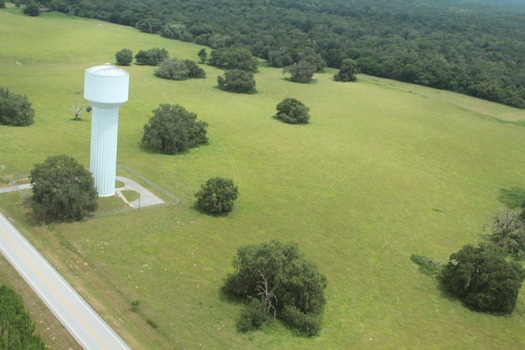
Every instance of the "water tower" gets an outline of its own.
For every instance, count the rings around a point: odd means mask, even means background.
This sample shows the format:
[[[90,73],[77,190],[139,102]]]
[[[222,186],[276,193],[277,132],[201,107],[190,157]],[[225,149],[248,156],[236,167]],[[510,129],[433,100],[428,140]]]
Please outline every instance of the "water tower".
[[[84,90],[84,98],[92,104],[92,119],[90,165],[90,170],[94,176],[95,184],[99,196],[104,197],[114,195],[115,191],[116,162],[117,150],[118,126],[118,114],[120,105],[128,100],[129,80],[129,73],[119,68],[106,64],[106,65],[91,67],[85,71]]]

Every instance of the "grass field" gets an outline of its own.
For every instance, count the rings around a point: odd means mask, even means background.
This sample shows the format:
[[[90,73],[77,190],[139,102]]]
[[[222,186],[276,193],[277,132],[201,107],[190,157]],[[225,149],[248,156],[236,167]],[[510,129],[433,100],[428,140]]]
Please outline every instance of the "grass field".
[[[130,100],[120,108],[118,163],[127,165],[180,199],[181,205],[138,211],[72,223],[32,227],[17,194],[0,195],[0,206],[41,251],[95,307],[134,349],[205,348],[387,349],[394,348],[421,349],[521,349],[525,347],[525,298],[522,293],[513,316],[501,317],[472,312],[442,294],[435,280],[419,272],[409,255],[417,253],[444,261],[465,244],[478,242],[482,227],[502,205],[497,199],[499,189],[512,186],[525,187],[525,127],[525,111],[519,110],[456,94],[360,75],[357,83],[333,83],[333,69],[315,76],[314,84],[302,85],[285,81],[280,70],[262,66],[256,76],[258,93],[253,95],[229,94],[214,87],[221,71],[205,65],[207,79],[173,82],[153,77],[153,67],[130,66]],[[0,85],[28,96],[36,111],[36,124],[27,128],[0,127],[0,179],[28,173],[34,164],[51,155],[67,153],[88,167],[91,117],[83,112],[81,121],[73,121],[73,105],[83,102],[83,72],[88,67],[114,61],[115,52],[125,47],[134,51],[164,46],[175,57],[197,60],[198,46],[140,33],[132,28],[51,14],[30,18],[0,10]],[[327,303],[321,336],[313,338],[299,337],[277,323],[264,331],[240,335],[235,330],[235,321],[242,307],[222,298],[220,284],[231,269],[231,260],[239,246],[272,239],[296,243],[328,278]],[[152,154],[142,149],[139,143],[147,116],[161,103],[179,103],[208,123],[209,144],[176,156]],[[194,193],[211,176],[231,177],[239,185],[239,198],[230,217],[207,217],[193,209]],[[285,125],[273,119],[276,104],[286,97],[296,97],[311,108],[311,124],[304,126]],[[141,301],[136,313],[130,310],[133,299]]]

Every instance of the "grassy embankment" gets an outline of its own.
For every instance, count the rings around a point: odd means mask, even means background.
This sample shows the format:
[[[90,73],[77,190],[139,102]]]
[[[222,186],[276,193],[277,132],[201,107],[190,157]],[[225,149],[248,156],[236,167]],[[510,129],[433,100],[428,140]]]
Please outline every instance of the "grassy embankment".
[[[496,198],[501,187],[525,186],[525,128],[504,121],[525,121],[525,112],[451,93],[364,76],[351,85],[331,81],[332,70],[316,75],[315,84],[303,85],[286,81],[279,70],[262,66],[256,76],[258,93],[254,95],[233,95],[214,88],[220,71],[206,65],[207,79],[175,82],[154,78],[152,67],[131,66],[131,96],[120,112],[118,163],[125,164],[178,197],[183,205],[123,214],[81,222],[32,227],[16,194],[0,195],[0,206],[71,282],[134,348],[446,348],[525,348],[525,298],[521,296],[513,316],[499,317],[472,312],[442,294],[434,280],[420,273],[410,259],[412,252],[443,260],[466,244],[476,242],[489,216],[502,207]],[[48,156],[65,153],[89,166],[90,115],[82,114],[83,121],[73,122],[72,107],[82,101],[84,68],[113,61],[115,52],[126,46],[134,52],[154,47],[166,47],[172,56],[197,60],[198,46],[140,33],[133,29],[99,22],[53,15],[30,18],[0,11],[0,85],[28,95],[37,112],[35,125],[25,128],[0,127],[0,178],[25,173]],[[240,336],[233,325],[241,307],[221,298],[220,287],[238,246],[272,239],[297,242],[301,250],[328,276],[327,303],[321,336],[309,339],[296,336],[278,324],[264,331]],[[179,103],[209,123],[209,144],[176,157],[154,154],[141,149],[139,142],[148,115],[161,103]],[[240,186],[240,195],[232,215],[224,218],[205,217],[192,208],[194,192],[211,176],[231,177]],[[276,104],[286,97],[296,97],[311,108],[312,124],[305,126],[284,125],[271,118]],[[129,311],[132,299],[141,301],[137,313]]]

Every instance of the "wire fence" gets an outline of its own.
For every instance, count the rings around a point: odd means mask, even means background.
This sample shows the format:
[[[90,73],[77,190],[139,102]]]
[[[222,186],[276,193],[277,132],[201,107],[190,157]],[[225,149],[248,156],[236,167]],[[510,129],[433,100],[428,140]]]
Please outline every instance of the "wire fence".
[[[180,203],[179,199],[171,194],[165,190],[160,186],[154,182],[148,179],[142,175],[133,170],[129,166],[118,164],[116,169],[124,171],[133,176],[133,178],[137,179],[144,184],[149,187],[155,189],[155,192],[172,204],[179,205]]]
[[[180,205],[179,199],[161,187],[161,186],[145,177],[128,166],[122,164],[118,164],[117,169],[120,173],[120,174],[133,180],[142,185],[165,201],[164,203],[146,206],[132,207],[101,211],[96,212],[85,217],[88,219],[91,218],[97,218],[111,216],[131,212],[169,206],[176,205]]]

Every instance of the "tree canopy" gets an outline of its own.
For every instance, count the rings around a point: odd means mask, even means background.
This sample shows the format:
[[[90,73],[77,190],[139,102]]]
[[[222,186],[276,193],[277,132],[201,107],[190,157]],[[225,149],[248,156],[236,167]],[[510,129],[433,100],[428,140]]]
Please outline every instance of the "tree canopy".
[[[154,75],[161,78],[173,80],[185,80],[189,78],[205,78],[205,71],[194,62],[190,60],[180,60],[176,58],[167,58],[159,64],[159,67],[155,70]]]
[[[40,10],[38,4],[32,1],[28,3],[27,4],[23,11],[24,14],[35,17],[40,15]]]
[[[271,242],[240,247],[233,261],[234,273],[229,275],[223,289],[228,293],[238,297],[258,300],[258,304],[252,305],[248,315],[243,314],[237,326],[242,330],[248,330],[262,326],[260,310],[271,317],[276,317],[293,328],[297,328],[309,335],[317,335],[320,330],[320,319],[325,303],[324,290],[327,285],[326,277],[320,273],[314,263],[304,258],[295,244],[284,244],[278,241],[269,241]]]
[[[509,314],[514,310],[521,285],[525,276],[525,272],[521,266],[514,262],[508,262],[501,251],[493,245],[482,245],[478,247],[467,245],[457,252],[451,255],[448,264],[444,266],[441,280],[444,288],[453,295],[463,301],[465,305],[473,309],[486,312]]]
[[[0,124],[4,125],[19,126],[25,126],[33,124],[34,120],[34,111],[26,95],[15,94],[10,92],[7,88],[0,87]]]
[[[33,194],[32,201],[32,205],[33,211],[36,217],[42,220],[80,220],[87,214],[95,211],[97,207],[97,191],[94,185],[93,175],[73,158],[65,155],[48,157],[43,163],[36,164],[30,173],[30,179]]]
[[[136,63],[141,65],[145,65],[156,66],[169,57],[169,54],[167,50],[163,48],[153,48],[148,50],[140,50],[135,56]]]
[[[0,349],[25,349],[38,350],[47,348],[40,337],[34,334],[35,326],[29,315],[24,308],[22,298],[12,289],[2,285],[0,289]]]
[[[210,65],[225,69],[232,70],[236,69],[245,71],[250,72],[257,72],[258,62],[257,60],[248,49],[244,48],[220,48],[212,51],[208,62]]]
[[[306,61],[300,61],[297,63],[293,63],[292,65],[288,66],[283,69],[283,74],[290,73],[291,75],[290,80],[294,82],[303,83],[309,83],[312,81],[314,73],[316,72],[316,66],[310,62]]]
[[[144,125],[144,133],[142,138],[142,142],[145,146],[161,153],[172,154],[183,152],[190,148],[195,147],[208,141],[206,134],[207,123],[203,121],[198,121],[196,114],[188,111],[179,105],[165,104],[161,104],[153,113],[148,123]]]
[[[238,188],[234,184],[232,180],[219,177],[215,177],[208,180],[203,184],[201,188],[195,195],[197,198],[197,207],[204,212],[214,215],[222,215],[227,214],[232,211],[236,199],[238,195]]]
[[[489,235],[489,239],[495,244],[501,248],[506,252],[519,258],[525,257],[525,220],[520,216],[520,212],[507,210],[508,211],[499,212],[493,216],[490,225],[488,225]]]
[[[357,80],[356,73],[357,75],[358,69],[358,65],[356,61],[351,59],[344,59],[338,72],[334,77],[335,82],[336,81],[347,82],[352,82]]]
[[[274,117],[286,123],[291,124],[308,124],[310,117],[309,112],[309,108],[300,101],[294,98],[284,98],[276,107],[277,113]]]
[[[245,71],[237,69],[233,69],[225,72],[223,76],[218,76],[217,80],[219,88],[226,91],[238,93],[256,93],[256,82],[252,73]]]
[[[128,66],[132,63],[133,57],[132,51],[126,48],[123,49],[117,52],[115,56],[116,64],[122,66]]]
[[[125,7],[117,0],[87,0],[70,2],[43,0],[53,10],[133,26],[146,33],[162,33],[166,36],[216,48],[245,47],[255,56],[268,60],[273,67],[285,67],[305,60],[303,53],[312,52],[330,67],[339,69],[344,59],[355,59],[361,73],[410,82],[441,89],[446,89],[518,107],[525,108],[525,74],[525,61],[521,58],[525,49],[525,6],[519,1],[447,0],[420,0],[416,2],[401,0],[301,0],[234,1],[230,0],[196,0],[190,1],[128,0]]]

